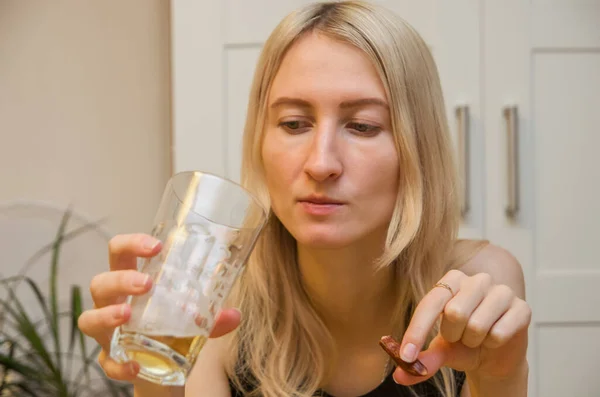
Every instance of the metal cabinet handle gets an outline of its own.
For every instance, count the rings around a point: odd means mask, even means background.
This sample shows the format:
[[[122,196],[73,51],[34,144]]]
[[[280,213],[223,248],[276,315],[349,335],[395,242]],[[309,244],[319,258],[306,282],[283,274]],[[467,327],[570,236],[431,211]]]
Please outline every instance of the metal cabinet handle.
[[[469,116],[469,107],[466,105],[462,105],[455,108],[455,114],[457,122],[458,147],[459,173],[461,180],[461,189],[462,195],[460,201],[460,206],[461,214],[464,218],[470,208],[469,197],[470,193],[469,174],[469,157],[470,159],[469,150],[470,131]]]
[[[505,211],[507,216],[512,219],[515,219],[520,209],[519,204],[519,189],[518,166],[518,110],[516,106],[508,106],[503,109],[503,114],[506,122],[507,132],[507,165],[508,187],[507,191],[508,195],[508,203]]]

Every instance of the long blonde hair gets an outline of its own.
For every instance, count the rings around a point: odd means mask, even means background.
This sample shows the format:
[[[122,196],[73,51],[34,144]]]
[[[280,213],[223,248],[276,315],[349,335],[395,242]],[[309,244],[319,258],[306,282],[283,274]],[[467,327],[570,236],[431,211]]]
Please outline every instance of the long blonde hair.
[[[364,52],[372,61],[386,90],[396,147],[399,154],[400,180],[396,206],[389,226],[385,249],[376,267],[394,266],[397,283],[397,304],[392,317],[395,335],[401,338],[414,307],[457,259],[455,253],[459,220],[455,168],[439,77],[432,55],[419,34],[404,20],[381,7],[358,1],[342,1],[311,4],[288,15],[275,29],[266,42],[257,65],[249,99],[243,144],[242,184],[257,195],[268,208],[270,196],[265,183],[261,153],[269,90],[286,51],[302,35],[312,31],[355,46]],[[311,397],[331,374],[325,360],[335,356],[333,339],[303,287],[296,260],[296,242],[275,215],[271,213],[269,220],[251,255],[245,272],[231,293],[229,303],[243,312],[243,320],[238,330],[230,335],[226,359],[226,372],[233,383],[246,395]],[[444,367],[434,381],[445,396],[454,396],[453,373]],[[460,261],[468,259],[480,245],[461,245]],[[428,341],[438,332],[434,329]]]

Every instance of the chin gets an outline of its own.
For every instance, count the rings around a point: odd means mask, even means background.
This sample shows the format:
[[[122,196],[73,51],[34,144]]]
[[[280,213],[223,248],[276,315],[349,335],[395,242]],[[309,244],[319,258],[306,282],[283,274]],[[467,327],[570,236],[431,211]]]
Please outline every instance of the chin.
[[[356,236],[351,236],[341,230],[322,230],[326,228],[310,228],[314,230],[295,230],[291,232],[292,236],[296,239],[297,243],[306,247],[318,249],[338,249],[346,247],[357,241]]]
[[[351,243],[337,239],[326,240],[320,239],[309,239],[303,241],[297,240],[298,244],[300,244],[305,247],[314,249],[329,250],[341,249],[351,245]]]

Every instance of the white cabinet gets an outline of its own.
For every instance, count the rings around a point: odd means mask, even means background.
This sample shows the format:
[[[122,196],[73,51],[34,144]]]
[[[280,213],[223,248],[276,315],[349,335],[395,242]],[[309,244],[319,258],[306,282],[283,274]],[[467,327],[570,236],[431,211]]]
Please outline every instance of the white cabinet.
[[[600,96],[600,0],[378,0],[413,24],[432,48],[442,80],[449,121],[460,163],[466,165],[466,212],[460,232],[461,237],[486,238],[512,252],[522,264],[527,278],[528,299],[534,310],[529,356],[531,366],[530,397],[600,397],[600,381],[594,359],[600,352],[600,295],[600,261],[597,248],[600,244],[600,230],[596,224],[600,219]],[[173,113],[175,170],[200,169],[239,179],[241,139],[249,89],[257,57],[268,34],[285,14],[309,0],[212,0],[208,1],[172,0]],[[513,217],[506,214],[510,203],[518,205]]]
[[[572,396],[577,397],[600,396],[600,380],[596,358],[600,353],[600,260],[598,248],[600,244],[600,155],[600,2],[579,0],[510,0],[506,1],[486,0],[483,9],[483,121],[485,128],[485,225],[486,237],[512,251],[523,264],[526,274],[529,300],[533,307],[530,356],[534,364],[531,374],[531,395],[542,397]],[[515,186],[520,210],[513,219],[505,214],[511,182]],[[517,145],[516,157],[508,156],[509,125],[514,124]],[[509,105],[517,110],[513,124],[503,116],[503,109]],[[514,162],[518,179],[509,178],[510,165]]]

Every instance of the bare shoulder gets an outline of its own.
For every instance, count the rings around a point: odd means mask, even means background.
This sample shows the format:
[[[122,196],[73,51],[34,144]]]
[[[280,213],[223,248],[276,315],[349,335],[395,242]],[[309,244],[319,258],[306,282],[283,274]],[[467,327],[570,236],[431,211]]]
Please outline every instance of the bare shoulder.
[[[229,383],[224,369],[225,337],[213,339],[208,339],[206,343],[202,349],[194,366],[190,373],[188,381],[185,388],[186,396],[195,396],[230,397]]]
[[[488,244],[458,269],[470,276],[479,273],[487,273],[491,275],[495,284],[504,284],[510,287],[521,299],[525,299],[525,282],[522,267],[518,260],[508,250],[492,244]]]

